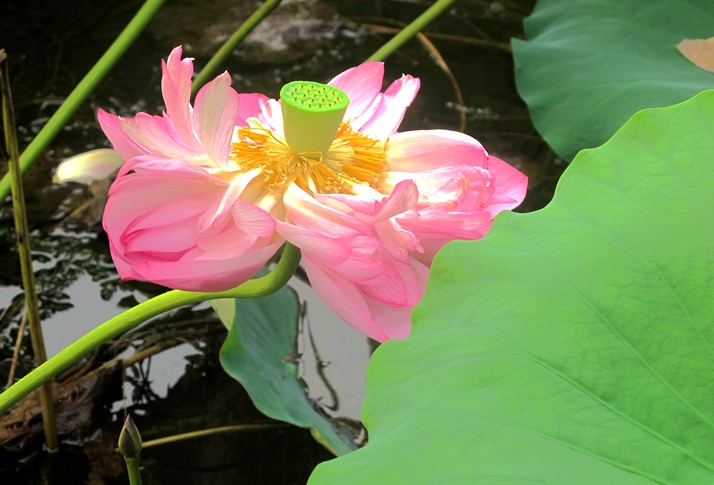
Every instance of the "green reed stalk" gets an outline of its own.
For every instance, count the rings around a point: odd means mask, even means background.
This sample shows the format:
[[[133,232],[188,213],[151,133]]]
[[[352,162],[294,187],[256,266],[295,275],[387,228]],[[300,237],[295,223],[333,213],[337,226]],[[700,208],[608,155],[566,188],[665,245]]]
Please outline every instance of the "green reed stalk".
[[[19,160],[22,173],[25,173],[54,138],[85,99],[94,89],[130,46],[162,5],[165,0],[147,0],[127,26],[98,61],[75,88],[20,156]],[[7,174],[0,181],[0,202],[7,196],[10,190],[10,178]]]
[[[210,78],[235,48],[273,9],[277,7],[281,0],[268,0],[250,16],[231,36],[220,48],[197,75],[194,80],[192,86],[192,95],[195,95],[201,86],[208,82]]]
[[[25,299],[25,309],[30,329],[31,341],[36,365],[40,367],[47,359],[39,313],[38,297],[36,289],[22,181],[22,176],[19,163],[19,154],[9,76],[7,57],[4,50],[0,49],[0,89],[2,97],[2,116],[9,169],[7,174],[10,178],[16,235]],[[40,388],[40,398],[46,442],[48,449],[56,451],[58,444],[51,382],[45,382]]]
[[[268,295],[283,287],[293,275],[300,261],[300,250],[287,242],[280,260],[275,268],[268,275],[248,281],[233,289],[221,292],[192,292],[173,290],[143,302],[125,311],[92,330],[68,346],[14,384],[0,395],[0,413],[4,412],[30,392],[75,363],[105,342],[131,329],[150,318],[181,306],[212,299],[227,298],[253,298]]]
[[[438,0],[416,19],[402,30],[367,59],[367,61],[382,61],[399,49],[402,45],[415,36],[437,17],[453,4],[457,0]]]
[[[211,428],[178,434],[143,442],[142,449],[151,447],[160,446],[181,441],[188,440],[225,433],[282,428],[290,426],[288,423],[266,423],[264,424],[247,424],[227,426]]]

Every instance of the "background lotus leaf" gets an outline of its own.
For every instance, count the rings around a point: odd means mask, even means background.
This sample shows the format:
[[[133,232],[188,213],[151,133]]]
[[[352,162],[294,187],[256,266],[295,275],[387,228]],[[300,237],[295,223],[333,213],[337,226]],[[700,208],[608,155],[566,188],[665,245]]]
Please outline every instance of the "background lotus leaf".
[[[274,294],[259,298],[227,300],[220,300],[212,302],[221,319],[229,328],[229,333],[220,351],[221,363],[226,372],[244,386],[255,406],[266,416],[310,429],[317,440],[338,455],[348,453],[357,447],[348,433],[343,432],[325,417],[307,395],[304,384],[298,375],[296,347],[296,340],[300,306],[295,292],[290,287],[285,287]]]
[[[527,214],[503,213],[483,240],[448,244],[436,257],[425,299],[413,310],[414,332],[406,341],[389,341],[377,350],[370,363],[363,415],[371,440],[365,448],[317,467],[309,484],[564,484],[714,483],[714,201],[714,91],[708,91],[682,104],[639,112],[603,147],[581,152],[562,177],[553,200],[544,210]]]
[[[634,0],[539,0],[533,14],[525,20],[526,41],[512,40],[518,91],[529,106],[536,128],[560,156],[570,161],[580,149],[599,146],[612,136],[634,113],[645,108],[667,106],[683,101],[706,89],[714,88],[714,74],[701,70],[683,56],[675,46],[684,39],[705,39],[714,36],[714,3],[710,0],[656,0],[645,2]]]

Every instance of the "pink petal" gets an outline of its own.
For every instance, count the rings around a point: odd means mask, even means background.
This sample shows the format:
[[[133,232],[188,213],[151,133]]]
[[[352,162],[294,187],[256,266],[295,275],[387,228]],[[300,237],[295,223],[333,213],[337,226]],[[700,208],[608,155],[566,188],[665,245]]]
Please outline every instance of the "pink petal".
[[[419,192],[416,184],[411,180],[404,180],[396,185],[394,189],[390,195],[382,200],[378,205],[378,211],[370,222],[374,224],[379,222],[384,221],[403,213],[413,208],[417,202],[419,197]]]
[[[143,155],[132,159],[128,161],[123,165],[117,178],[118,180],[130,172],[151,171],[155,171],[164,172],[163,178],[167,178],[165,174],[170,172],[172,178],[192,178],[196,177],[208,180],[215,184],[222,186],[227,186],[228,184],[219,179],[217,179],[208,173],[205,168],[201,166],[182,159],[175,159],[165,158],[159,155]],[[110,186],[110,195],[113,190]]]
[[[403,306],[414,306],[422,296],[419,289],[416,276],[407,264],[385,258],[381,258],[381,263],[385,269],[385,278],[380,278],[379,284],[364,284],[359,286],[366,296],[377,301],[398,307]]]
[[[193,73],[193,63],[191,58],[181,59],[182,49],[179,45],[173,49],[166,62],[162,61],[162,93],[166,106],[166,112],[178,134],[188,149],[193,152],[201,152],[201,147],[196,138],[192,109],[190,105],[191,87],[191,80]]]
[[[129,135],[132,139],[150,152],[156,154],[160,154],[168,158],[190,159],[196,156],[196,152],[189,150],[177,136],[175,132],[166,119],[160,116],[154,116],[143,113],[138,113],[134,119],[129,119],[119,118],[123,131]]]
[[[205,151],[211,159],[217,166],[226,169],[231,146],[231,140],[239,110],[239,98],[237,92],[230,87],[231,80],[228,73],[223,73],[207,84],[198,92],[195,103],[195,114],[198,136]]]
[[[369,120],[364,123],[360,130],[363,134],[383,139],[397,132],[397,130],[403,119],[406,110],[414,99],[420,87],[420,80],[409,75],[405,75],[392,83],[384,93],[380,100],[379,105],[374,113]]]
[[[196,221],[192,219],[185,219],[179,222],[145,229],[132,230],[123,234],[121,240],[124,246],[124,251],[127,256],[134,254],[144,253],[143,258],[148,254],[158,258],[165,258],[164,254],[169,253],[172,260],[176,254],[182,253],[194,247],[196,243],[197,234]]]
[[[470,240],[482,238],[488,231],[492,224],[493,216],[486,210],[472,212],[454,212],[420,211],[419,217],[403,217],[398,219],[400,225],[410,232],[417,238],[422,249],[421,253],[411,253],[411,256],[425,263],[430,265],[436,253],[447,243],[454,240]]]
[[[422,252],[423,250],[417,237],[409,231],[404,229],[397,221],[392,220],[380,223],[375,226],[375,231],[377,236],[383,245],[383,252],[395,260],[403,263],[407,262],[412,252]]]
[[[419,194],[416,184],[411,180],[403,180],[397,184],[386,197],[379,193],[379,199],[373,199],[347,194],[331,194],[317,195],[315,198],[320,202],[329,200],[334,201],[338,201],[347,208],[351,209],[357,214],[351,214],[359,219],[372,225],[400,214],[412,208],[417,202]]]
[[[282,111],[280,103],[274,99],[267,99],[259,101],[261,112],[258,120],[268,128],[281,135],[284,135]]]
[[[393,339],[407,339],[411,330],[411,314],[414,307],[408,306],[400,307],[396,307],[374,300],[370,299],[366,301],[373,316],[371,325],[380,329],[383,336],[372,336],[372,338],[380,342],[384,342]]]
[[[126,279],[143,279],[174,288],[195,291],[218,291],[236,286],[255,274],[283,243],[283,239],[264,229],[265,221],[272,225],[272,219],[263,210],[238,200],[237,219],[243,223],[243,227],[271,237],[262,237],[247,233],[236,226],[231,218],[211,239],[200,238],[198,233],[199,221],[206,209],[223,199],[228,187],[190,163],[164,160],[150,160],[134,164],[137,172],[124,175],[114,182],[104,215],[104,226],[109,237],[112,256],[122,277]],[[174,170],[163,170],[151,167],[163,167]]]
[[[355,285],[343,279],[330,274],[328,270],[322,266],[313,262],[310,257],[303,257],[303,265],[313,288],[327,306],[351,326],[357,330],[378,341],[384,341],[389,338],[380,327],[374,324],[370,309],[363,294],[359,291]]]
[[[374,101],[381,91],[384,74],[384,65],[380,62],[367,62],[355,67],[348,69],[331,80],[328,84],[337,87],[346,93],[350,101],[344,119],[349,120],[357,117],[370,108]]]
[[[350,248],[335,238],[331,238],[305,228],[277,221],[277,231],[285,239],[301,249],[304,254],[308,254],[322,263],[329,265],[336,265],[341,263],[352,254]]]
[[[123,231],[126,226],[139,215],[161,210],[166,210],[154,221],[150,221],[149,226],[172,222],[173,213],[177,219],[185,218],[188,213],[198,213],[205,210],[206,204],[223,193],[223,187],[204,171],[190,163],[171,160],[148,160],[133,164],[134,173],[118,176],[109,190],[109,197],[105,214],[105,225],[111,229]]]
[[[421,172],[451,165],[467,165],[484,168],[488,168],[488,156],[481,144],[470,136],[457,132],[446,130],[420,130],[399,133],[392,135],[387,146],[387,154],[391,170],[399,172]]]
[[[248,185],[261,173],[261,169],[258,168],[238,175],[230,182],[228,187],[224,189],[221,197],[216,199],[212,204],[203,206],[207,207],[198,222],[200,237],[207,237],[221,230],[229,219],[233,218],[232,211],[233,206],[238,203],[240,199],[244,194]],[[274,224],[270,224],[269,232],[273,232],[274,228]],[[272,219],[267,212],[263,211],[268,218]]]
[[[292,223],[332,237],[345,237],[368,233],[370,229],[369,225],[321,203],[294,184],[288,187],[283,199],[289,219]]]
[[[271,217],[269,213],[262,209],[239,200],[231,207],[231,215],[236,226],[243,232],[253,235],[265,237],[271,236],[275,230],[276,226],[276,221]]]
[[[417,217],[404,217],[398,218],[399,223],[405,228],[414,233],[420,240],[430,236],[442,236],[451,240],[460,239],[467,240],[480,238],[487,232],[493,218],[489,212],[485,210],[469,212],[431,210],[427,209],[419,212]]]
[[[211,292],[227,290],[233,288],[246,281],[257,273],[280,247],[282,240],[266,246],[259,246],[230,259],[220,258],[210,260],[210,254],[201,259],[196,258],[171,261],[145,260],[134,265],[126,279],[144,279],[168,287],[188,291],[207,291]]]
[[[346,280],[359,285],[371,284],[375,285],[381,282],[386,282],[389,278],[382,263],[378,261],[356,257],[350,257],[338,265],[331,265],[330,268],[336,277],[340,277]]]
[[[112,144],[113,148],[126,160],[141,155],[149,153],[149,151],[136,142],[124,129],[119,117],[108,113],[100,108],[97,114],[98,120],[104,133]]]
[[[347,214],[354,212],[368,216],[374,216],[379,209],[379,201],[386,197],[382,193],[374,191],[373,197],[350,194],[315,194],[315,200],[326,207],[341,214]]]
[[[411,313],[414,306],[409,306],[395,307],[373,299],[368,299],[367,303],[371,311],[373,325],[378,326],[385,335],[385,339],[379,341],[384,341],[388,339],[405,339],[409,336],[411,328]],[[411,269],[416,277],[421,299],[426,288],[429,272],[428,267],[417,261],[412,260],[410,264]]]
[[[494,215],[503,210],[509,210],[515,208],[524,200],[527,190],[528,179],[526,175],[507,163],[495,157],[489,156],[488,168],[494,180],[494,193],[486,209]]]
[[[238,115],[234,125],[241,127],[247,125],[247,119],[253,117],[259,117],[262,111],[261,106],[268,101],[268,97],[259,93],[238,93],[239,101],[239,106]]]

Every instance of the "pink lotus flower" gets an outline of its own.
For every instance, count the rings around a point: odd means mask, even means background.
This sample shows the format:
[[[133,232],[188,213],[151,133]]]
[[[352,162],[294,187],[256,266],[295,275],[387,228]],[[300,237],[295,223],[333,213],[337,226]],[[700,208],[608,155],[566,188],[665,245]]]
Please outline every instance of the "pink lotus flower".
[[[191,59],[181,59],[181,47],[176,47],[163,65],[162,90],[167,109],[161,117],[140,113],[131,120],[100,111],[98,117],[105,134],[126,161],[112,187],[103,219],[114,260],[122,279],[142,279],[185,291],[219,291],[234,287],[254,276],[286,240],[301,248],[304,268],[315,290],[340,317],[365,334],[379,341],[409,336],[411,309],[423,295],[434,254],[451,239],[478,239],[487,232],[496,213],[518,206],[525,194],[527,178],[505,162],[490,156],[476,140],[464,134],[442,130],[396,132],[419,87],[419,80],[405,74],[382,92],[383,64],[371,61],[343,72],[326,85],[306,82],[292,83],[283,88],[281,103],[259,94],[237,94],[230,86],[230,76],[225,72],[200,90],[192,108],[189,97],[193,67]]]

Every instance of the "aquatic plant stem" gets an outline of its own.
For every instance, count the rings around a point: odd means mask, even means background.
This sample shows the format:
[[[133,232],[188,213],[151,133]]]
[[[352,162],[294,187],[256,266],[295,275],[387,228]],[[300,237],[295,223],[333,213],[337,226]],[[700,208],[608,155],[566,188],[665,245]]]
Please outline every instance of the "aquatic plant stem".
[[[54,138],[85,99],[94,89],[131,45],[139,34],[146,26],[161,6],[165,0],[147,0],[130,22],[105,53],[86,75],[70,94],[23,152],[19,159],[22,173],[24,174]],[[0,181],[0,202],[5,199],[10,190],[10,178],[7,174]]]
[[[35,283],[32,257],[22,181],[22,176],[19,164],[19,152],[10,84],[7,57],[4,50],[0,49],[0,89],[2,97],[2,118],[8,162],[8,174],[10,178],[16,235],[25,300],[25,310],[29,326],[35,362],[38,367],[47,360],[39,312],[38,296]],[[40,399],[46,443],[49,450],[53,451],[58,448],[57,434],[51,383],[45,382],[40,388]]]
[[[140,458],[134,458],[124,457],[127,469],[128,476],[130,485],[142,485],[142,481],[140,471]]]
[[[146,448],[163,445],[196,438],[231,432],[238,432],[282,428],[290,426],[288,423],[277,423],[253,424],[248,424],[228,426],[219,427],[206,429],[174,435],[143,442],[142,448]]]
[[[277,7],[281,0],[267,0],[240,26],[212,57],[196,76],[192,84],[192,95],[196,94],[200,87],[204,85],[236,47],[273,9]]]
[[[437,17],[453,4],[457,0],[438,0],[423,13],[367,59],[367,61],[382,61],[393,53],[409,40],[415,36]]]
[[[0,413],[4,412],[30,392],[78,361],[105,342],[112,339],[152,317],[181,306],[212,299],[227,298],[251,298],[263,296],[273,293],[284,286],[295,272],[300,260],[299,248],[287,243],[280,260],[275,268],[265,276],[250,280],[233,289],[221,292],[192,292],[173,290],[146,301],[114,317],[77,340],[18,381],[0,395]]]

